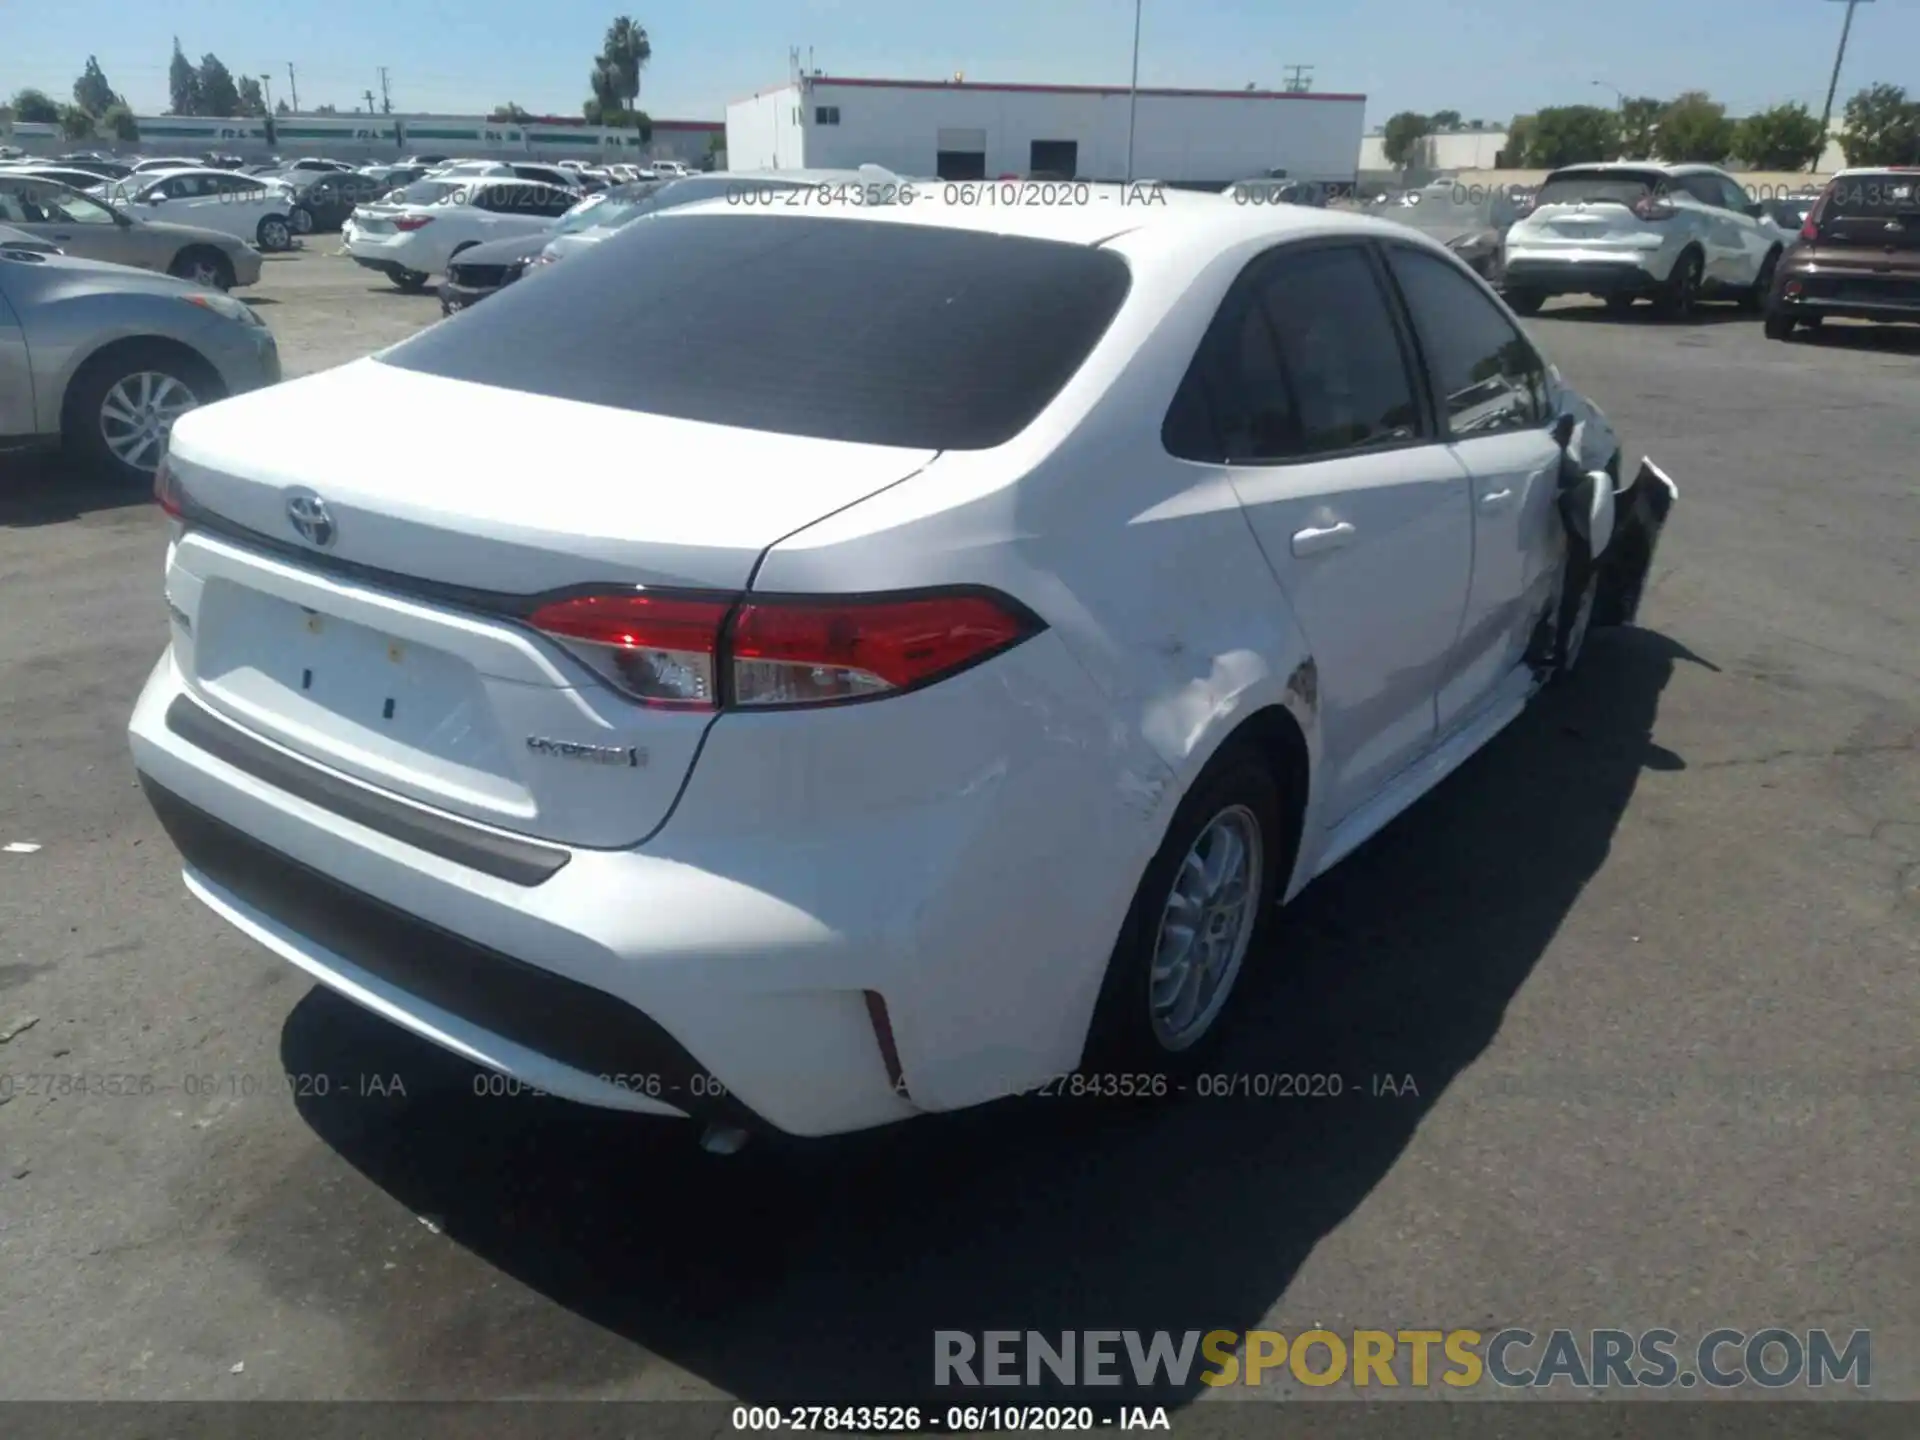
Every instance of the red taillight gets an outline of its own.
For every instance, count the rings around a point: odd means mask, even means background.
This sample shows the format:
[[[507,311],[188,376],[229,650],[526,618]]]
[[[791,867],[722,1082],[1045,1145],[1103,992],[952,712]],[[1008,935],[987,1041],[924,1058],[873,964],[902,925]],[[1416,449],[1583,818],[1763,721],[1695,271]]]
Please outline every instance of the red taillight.
[[[922,685],[983,659],[1033,633],[1033,620],[1004,603],[977,593],[867,602],[825,601],[746,603],[732,624],[728,645],[732,702],[744,707],[808,704],[863,698]]]
[[[1817,224],[1810,214],[1808,218],[1803,224],[1799,233],[1800,239],[1812,241],[1819,239],[1819,230]]]
[[[648,705],[695,710],[819,705],[870,698],[915,688],[966,668],[1034,634],[1040,623],[1014,603],[976,592],[876,600],[772,599],[737,602],[731,597],[664,596],[639,591],[579,596],[540,607],[528,620],[624,692]]]
[[[185,493],[177,477],[163,457],[156,470],[154,482],[154,497],[164,512],[176,519],[184,519]]]
[[[393,222],[395,229],[402,232],[411,232],[416,231],[431,223],[433,217],[411,216],[396,217]]]
[[[530,624],[564,643],[570,651],[619,688],[651,706],[707,710],[716,708],[716,658],[722,625],[733,603],[729,598],[687,599],[633,592],[582,596],[547,604],[530,616]]]

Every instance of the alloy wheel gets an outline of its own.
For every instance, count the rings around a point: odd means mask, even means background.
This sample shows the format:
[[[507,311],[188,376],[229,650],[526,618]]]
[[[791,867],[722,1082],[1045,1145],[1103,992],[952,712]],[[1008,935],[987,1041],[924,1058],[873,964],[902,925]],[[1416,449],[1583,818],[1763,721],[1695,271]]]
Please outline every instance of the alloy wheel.
[[[1242,965],[1259,918],[1265,863],[1260,822],[1250,807],[1236,804],[1223,809],[1200,831],[1176,872],[1160,918],[1150,974],[1149,995],[1150,1018],[1154,1037],[1167,1051],[1185,1051],[1205,1034],[1219,1014]]]
[[[100,433],[108,451],[124,464],[138,471],[152,472],[159,466],[173,422],[201,403],[190,388],[178,378],[156,371],[140,371],[123,377],[108,390],[102,400],[99,417]]]

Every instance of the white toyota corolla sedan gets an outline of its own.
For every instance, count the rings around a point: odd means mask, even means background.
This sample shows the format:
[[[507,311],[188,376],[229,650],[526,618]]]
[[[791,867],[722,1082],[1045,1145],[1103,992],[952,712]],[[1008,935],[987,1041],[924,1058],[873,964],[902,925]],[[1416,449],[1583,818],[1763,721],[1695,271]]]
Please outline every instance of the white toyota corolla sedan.
[[[699,205],[666,214],[377,355],[182,417],[157,491],[173,522],[164,581],[173,632],[130,721],[134,762],[199,899],[250,937],[358,1004],[523,1086],[593,1104],[704,1120],[714,1149],[755,1127],[819,1136],[994,1100],[1080,1068],[1149,1094],[1202,1061],[1247,967],[1278,962],[1286,902],[1452,771],[1578,658],[1587,627],[1632,619],[1673,487],[1651,464],[1622,489],[1617,440],[1479,279],[1438,245],[1395,224],[1312,208],[1129,204],[1104,191],[1074,208]],[[354,465],[283,442],[305,419],[350,412],[376,427]]]

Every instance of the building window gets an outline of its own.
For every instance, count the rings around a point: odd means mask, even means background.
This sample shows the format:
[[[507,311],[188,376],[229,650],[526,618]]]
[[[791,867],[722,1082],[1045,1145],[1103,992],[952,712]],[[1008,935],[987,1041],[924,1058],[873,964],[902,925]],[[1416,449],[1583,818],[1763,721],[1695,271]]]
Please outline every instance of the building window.
[[[816,124],[823,125],[838,125],[840,121],[840,110],[838,106],[817,106],[816,111]]]

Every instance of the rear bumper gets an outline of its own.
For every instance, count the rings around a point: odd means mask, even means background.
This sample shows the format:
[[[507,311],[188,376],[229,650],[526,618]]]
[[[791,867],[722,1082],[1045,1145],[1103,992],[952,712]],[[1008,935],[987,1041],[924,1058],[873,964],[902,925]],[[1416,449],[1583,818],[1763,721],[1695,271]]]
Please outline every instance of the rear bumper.
[[[1090,743],[1011,756],[991,717],[963,698],[903,717],[926,746],[892,746],[918,786],[932,765],[935,784],[840,815],[824,790],[788,783],[791,814],[755,813],[754,803],[782,797],[766,767],[799,776],[869,769],[869,786],[888,787],[894,765],[866,728],[878,707],[850,707],[834,753],[774,755],[756,717],[718,721],[672,821],[644,850],[573,849],[544,877],[464,864],[445,846],[264,771],[167,718],[179,703],[196,708],[169,650],[151,676],[129,726],[134,762],[155,809],[180,849],[188,890],[249,937],[361,1006],[478,1064],[572,1101],[655,1114],[709,1116],[808,1137],[860,1129],[1013,1094],[1077,1064],[1114,935],[1166,817],[1132,808]],[[982,697],[1040,689],[1054,726],[1070,725],[1077,698],[1046,677],[1084,683],[1056,636],[1045,634],[972,674]],[[294,756],[294,764],[392,804],[390,798]],[[998,774],[966,742],[984,730],[1002,768]],[[949,784],[941,761],[951,754],[975,779]]]
[[[1541,258],[1509,252],[1504,269],[1504,288],[1549,296],[1571,294],[1608,296],[1619,295],[1647,295],[1656,292],[1663,282],[1639,259],[1625,256],[1574,260]]]
[[[1920,322],[1920,274],[1855,276],[1787,271],[1778,276],[1769,306],[1775,312],[1796,318],[1827,317],[1899,322]]]

